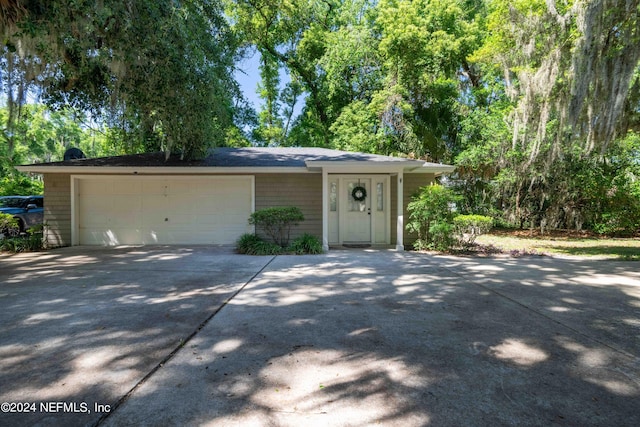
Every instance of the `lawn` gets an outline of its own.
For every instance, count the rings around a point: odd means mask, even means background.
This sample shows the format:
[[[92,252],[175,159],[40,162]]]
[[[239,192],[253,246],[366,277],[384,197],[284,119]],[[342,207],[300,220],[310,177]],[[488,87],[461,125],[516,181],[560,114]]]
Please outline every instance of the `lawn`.
[[[572,255],[640,261],[640,237],[632,238],[604,238],[586,233],[557,231],[557,232],[541,234],[537,232],[525,230],[496,230],[488,234],[479,236],[475,242],[482,247],[495,248],[505,253],[520,254]]]

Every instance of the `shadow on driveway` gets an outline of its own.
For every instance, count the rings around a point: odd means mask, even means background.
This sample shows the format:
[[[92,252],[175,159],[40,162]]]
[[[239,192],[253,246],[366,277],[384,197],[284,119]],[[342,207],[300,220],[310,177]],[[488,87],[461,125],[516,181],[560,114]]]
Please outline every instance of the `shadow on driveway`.
[[[228,249],[199,247],[152,247],[111,249],[78,247],[57,249],[49,252],[0,256],[0,402],[37,403],[27,407],[14,405],[13,410],[28,410],[33,413],[0,413],[0,425],[82,425],[95,423],[103,415],[95,411],[95,403],[111,407],[174,350],[227,300],[268,263],[271,257],[238,257]],[[39,403],[55,402],[43,410]]]
[[[634,263],[582,262],[543,258],[501,259],[463,259],[381,251],[361,252],[345,251],[314,257],[278,257],[215,317],[177,356],[140,387],[107,421],[104,425],[347,425],[351,426],[496,425],[639,425],[640,369],[639,363],[640,277],[629,271]]]
[[[458,258],[386,251],[337,251],[318,256],[246,257],[204,248],[145,248],[91,252],[53,251],[37,262],[27,257],[2,258],[0,301],[0,378],[3,401],[48,401],[114,403],[128,396],[110,415],[100,414],[1,414],[0,424],[23,425],[147,425],[383,425],[412,426],[435,425],[640,425],[640,278],[634,263],[543,258]],[[178,346],[180,350],[127,396],[131,389]],[[199,330],[199,326],[220,307],[224,307]],[[180,341],[198,331],[188,342]]]

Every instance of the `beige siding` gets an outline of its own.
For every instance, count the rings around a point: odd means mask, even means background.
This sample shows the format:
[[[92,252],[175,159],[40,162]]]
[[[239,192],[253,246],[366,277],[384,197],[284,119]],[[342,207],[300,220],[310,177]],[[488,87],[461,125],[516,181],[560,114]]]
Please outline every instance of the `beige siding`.
[[[305,217],[303,222],[292,230],[292,239],[304,233],[309,233],[322,239],[322,174],[255,174],[255,209],[259,210],[267,207],[284,206],[296,206],[301,209]],[[47,243],[52,247],[71,245],[71,203],[70,174],[44,174],[45,189],[44,194],[45,200],[44,217]],[[435,181],[433,174],[404,174],[404,210],[405,225],[408,220],[406,206],[415,192],[421,187]],[[391,244],[396,243],[397,191],[397,177],[392,176],[390,184],[391,210]],[[404,236],[405,247],[410,248],[416,236],[409,234],[405,229]]]
[[[71,245],[71,205],[70,174],[44,174],[44,213],[45,233],[45,240],[50,247],[66,246]]]
[[[404,238],[404,245],[406,249],[411,249],[413,243],[417,237],[414,233],[410,233],[405,229],[409,219],[406,207],[411,200],[412,196],[422,187],[427,185],[435,181],[435,174],[414,173],[416,174],[404,174],[403,202],[404,210],[403,214],[405,227],[403,238]],[[391,242],[395,244],[397,236],[397,176],[391,176]]]
[[[260,210],[268,207],[289,206],[296,206],[302,210],[305,220],[292,229],[292,239],[304,233],[309,233],[322,239],[322,174],[257,174],[255,178],[255,209]]]

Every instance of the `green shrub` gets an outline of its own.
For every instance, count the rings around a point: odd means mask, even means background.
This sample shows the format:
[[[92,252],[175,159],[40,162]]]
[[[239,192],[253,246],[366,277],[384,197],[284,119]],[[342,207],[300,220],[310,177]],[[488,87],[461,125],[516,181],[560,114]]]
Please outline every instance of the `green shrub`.
[[[635,206],[631,205],[621,206],[616,209],[611,209],[611,211],[600,214],[598,219],[592,223],[591,227],[593,231],[599,234],[613,236],[622,236],[620,237],[632,236],[640,230],[640,202]]]
[[[16,236],[19,232],[19,225],[17,220],[10,214],[0,213],[0,234],[3,234],[5,236]]]
[[[39,251],[44,248],[43,233],[43,225],[39,225],[27,230],[27,234],[23,236],[17,236],[5,238],[0,241],[0,251],[6,251],[14,253],[23,252],[30,252]]]
[[[241,254],[246,254],[250,253],[256,244],[263,240],[258,236],[251,233],[244,234],[237,240],[236,247],[237,252]]]
[[[271,238],[273,242],[282,248],[286,248],[289,242],[291,227],[304,220],[304,217],[300,209],[296,207],[273,207],[260,210],[252,213],[249,219],[249,223],[256,226],[261,229],[265,234]]]
[[[266,241],[256,234],[244,234],[238,239],[236,247],[237,252],[241,254],[254,255],[275,255],[280,254],[284,251],[281,247],[271,242]]]
[[[444,221],[433,222],[429,231],[430,237],[429,248],[439,251],[446,251],[455,245],[456,241],[453,233],[454,229],[452,224]]]
[[[9,237],[7,238],[3,238],[0,242],[0,251],[16,253],[21,252],[20,247],[21,249],[21,242],[22,238],[18,237]]]
[[[237,252],[241,254],[254,255],[276,255],[288,253],[294,253],[299,255],[306,254],[319,254],[323,252],[320,240],[315,236],[309,234],[305,234],[295,239],[288,248],[285,249],[274,243],[263,239],[255,234],[244,234],[238,240],[236,246]]]
[[[493,225],[493,220],[491,217],[480,215],[457,215],[453,220],[454,233],[460,243],[464,247],[469,247],[473,245],[477,237],[490,231]]]
[[[306,254],[319,254],[323,252],[322,244],[316,236],[305,233],[294,240],[290,246],[289,245],[288,251],[295,253],[299,255]]]
[[[411,232],[417,233],[418,238],[414,244],[414,248],[418,250],[430,249],[445,250],[454,244],[452,220],[454,216],[452,209],[458,198],[451,190],[440,185],[429,185],[420,189],[419,193],[413,196],[411,201],[407,207],[409,214],[408,222],[406,227]]]
[[[252,253],[248,253],[251,255],[278,255],[284,252],[283,248],[276,244],[272,242],[262,240],[255,243],[252,248]]]

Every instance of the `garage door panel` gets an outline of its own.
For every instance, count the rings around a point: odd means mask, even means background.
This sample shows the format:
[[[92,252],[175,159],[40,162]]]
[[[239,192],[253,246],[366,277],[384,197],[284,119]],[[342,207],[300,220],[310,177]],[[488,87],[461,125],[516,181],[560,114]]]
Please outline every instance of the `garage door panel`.
[[[161,195],[143,194],[140,196],[142,207],[143,212],[160,212],[164,211],[167,207],[169,202],[165,196]]]
[[[120,228],[108,228],[104,229],[80,229],[80,240],[81,244],[90,245],[105,245],[110,246],[139,244],[141,237],[140,230],[136,229]]]
[[[203,188],[206,184],[201,180],[191,180],[187,181],[175,181],[170,183],[167,187],[167,193],[171,195],[191,194],[192,190],[196,188]]]
[[[234,209],[240,209],[244,211],[246,208],[251,206],[251,202],[250,198],[239,198],[232,194],[225,197],[220,197],[205,199],[201,199],[198,205],[198,212],[206,211],[227,212]]]
[[[125,195],[117,194],[108,199],[111,203],[110,207],[105,211],[109,216],[107,224],[111,227],[119,229],[128,229],[132,227],[139,227],[142,219],[141,204],[139,196],[133,195]]]
[[[156,213],[154,214],[145,214],[144,219],[144,225],[145,229],[156,231],[160,231],[166,228],[165,221],[166,217],[161,214]]]
[[[253,231],[247,222],[252,208],[252,176],[195,178],[181,177],[161,178],[139,177],[128,178],[116,177],[100,179],[78,179],[78,235],[80,244],[101,245],[168,244],[233,244],[241,234]]]
[[[143,194],[156,195],[166,195],[168,192],[168,182],[165,180],[144,180],[141,185]]]
[[[126,195],[138,195],[142,193],[142,184],[143,183],[129,180],[121,181],[123,180],[116,180],[112,182],[112,190],[113,194]]]
[[[93,195],[101,194],[108,195],[112,194],[113,190],[112,182],[108,181],[94,180],[84,180],[80,182],[78,192],[82,195],[86,194]]]
[[[184,192],[185,193],[170,194],[171,208],[178,211],[191,210],[195,206],[199,206],[201,201],[201,197],[195,194]]]

